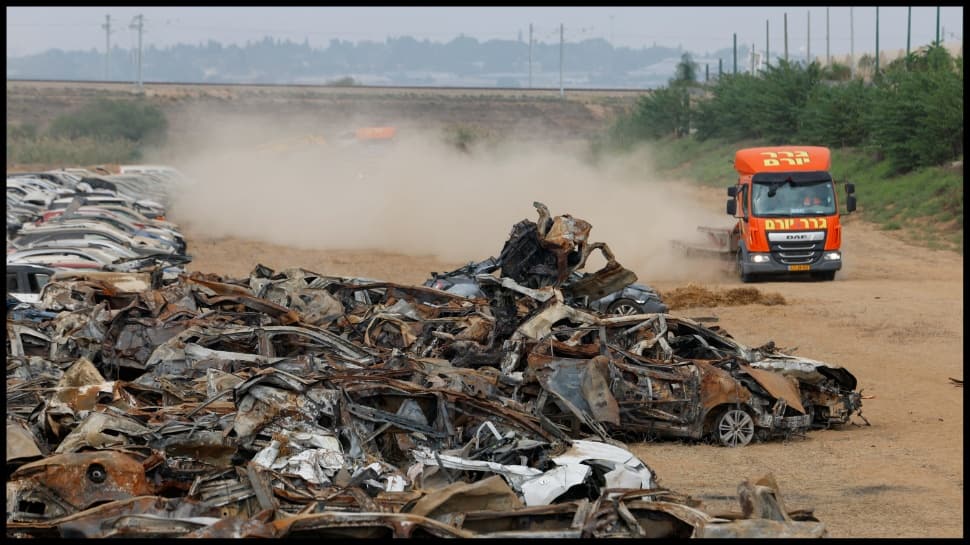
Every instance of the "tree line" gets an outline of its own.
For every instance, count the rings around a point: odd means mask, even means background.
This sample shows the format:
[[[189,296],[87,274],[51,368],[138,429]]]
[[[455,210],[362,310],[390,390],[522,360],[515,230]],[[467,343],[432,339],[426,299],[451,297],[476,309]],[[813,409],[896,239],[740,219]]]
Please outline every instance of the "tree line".
[[[870,78],[853,77],[848,67],[836,64],[824,67],[817,63],[806,64],[780,60],[755,74],[725,74],[707,85],[698,84],[695,65],[686,53],[682,58],[675,77],[664,87],[640,97],[630,115],[618,120],[610,130],[608,141],[616,146],[627,147],[638,141],[669,137],[761,141],[771,145],[798,144],[860,148],[888,161],[894,172],[900,173],[925,166],[938,165],[963,155],[963,57],[953,57],[944,47],[933,45],[892,62]]]
[[[512,74],[527,77],[530,59],[529,40],[478,40],[464,35],[443,43],[403,36],[382,41],[351,41],[332,39],[325,48],[313,48],[308,41],[296,42],[268,37],[241,45],[226,45],[213,41],[159,48],[147,44],[143,57],[144,79],[155,81],[285,83],[307,78],[348,76],[354,74],[373,74],[385,76],[402,83],[419,76],[414,74],[447,73],[461,77],[485,74]],[[586,72],[590,81],[602,85],[628,83],[644,79],[635,71],[681,56],[682,48],[658,46],[639,48],[615,47],[607,40],[596,38],[565,42],[563,54],[566,72]],[[8,59],[7,77],[57,79],[102,79],[105,75],[105,52],[92,49],[87,51],[51,50],[38,54]],[[557,38],[554,42],[535,42],[530,52],[535,74],[559,72],[560,44]],[[110,57],[109,79],[125,81],[135,78],[135,51],[115,46]],[[705,55],[729,61],[732,52],[729,47]],[[656,83],[666,80],[664,74]]]

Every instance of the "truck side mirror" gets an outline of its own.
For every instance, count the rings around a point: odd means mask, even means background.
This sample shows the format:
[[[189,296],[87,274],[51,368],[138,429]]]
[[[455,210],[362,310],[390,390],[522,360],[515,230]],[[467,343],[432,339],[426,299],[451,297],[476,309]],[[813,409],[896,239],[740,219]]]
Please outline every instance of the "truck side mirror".
[[[736,201],[733,199],[728,199],[726,202],[726,213],[731,216],[735,216],[737,211],[736,206]]]
[[[855,187],[853,183],[846,183],[845,186],[845,190],[847,195],[851,195],[851,194],[855,193]]]
[[[727,189],[727,196],[732,197],[732,198],[736,196],[737,192],[737,186],[729,186]]]
[[[846,206],[847,212],[852,212],[856,210],[856,204],[857,206],[856,197],[854,194],[850,194],[847,198]]]

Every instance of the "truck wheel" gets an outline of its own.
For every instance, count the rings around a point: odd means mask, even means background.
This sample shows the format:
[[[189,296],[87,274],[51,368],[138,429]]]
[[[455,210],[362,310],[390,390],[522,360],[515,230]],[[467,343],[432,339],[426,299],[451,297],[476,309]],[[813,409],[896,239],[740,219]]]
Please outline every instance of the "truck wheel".
[[[823,281],[832,281],[835,279],[836,271],[819,271],[811,273],[811,277],[816,280]]]
[[[750,443],[754,436],[755,432],[755,428],[753,420],[747,412],[741,409],[733,408],[725,411],[719,415],[715,421],[714,431],[715,437],[721,445],[729,447],[737,447],[744,446]]]
[[[615,301],[609,306],[608,311],[609,314],[622,315],[632,315],[641,313],[640,306],[633,300],[625,298],[622,298]]]
[[[749,283],[753,281],[754,277],[750,273],[746,273],[743,266],[743,259],[742,252],[739,250],[737,253],[737,270],[739,278],[742,283]]]

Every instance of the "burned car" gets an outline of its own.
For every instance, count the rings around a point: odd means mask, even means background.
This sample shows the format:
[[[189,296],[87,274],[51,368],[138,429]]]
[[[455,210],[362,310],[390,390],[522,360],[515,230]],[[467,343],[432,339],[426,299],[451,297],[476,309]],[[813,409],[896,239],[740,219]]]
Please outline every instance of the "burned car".
[[[588,243],[591,224],[567,214],[553,217],[544,203],[534,201],[533,205],[539,213],[538,221],[523,220],[515,224],[498,258],[492,257],[445,274],[433,273],[425,285],[467,296],[480,296],[479,284],[487,280],[490,273],[501,270],[500,277],[509,279],[523,288],[536,289],[551,286],[560,289],[570,305],[603,313],[624,315],[654,312],[666,312],[668,308],[653,289],[641,284],[636,284],[636,274],[618,264],[607,243]],[[582,271],[590,255],[596,250],[600,251],[607,262],[602,269],[593,273]]]
[[[527,356],[526,376],[534,376],[558,407],[547,416],[573,429],[588,428],[602,437],[678,437],[711,440],[728,447],[744,446],[753,440],[802,434],[810,429],[842,425],[861,410],[861,395],[855,391],[856,379],[850,372],[836,365],[787,355],[775,350],[772,344],[754,350],[694,321],[663,314],[628,316],[602,319],[555,302],[521,325],[516,334],[521,341],[534,347]]]
[[[632,283],[603,297],[590,301],[588,296],[570,300],[568,304],[606,314],[628,315],[633,314],[667,312],[668,306],[662,302],[658,293],[648,286],[638,283]],[[467,297],[484,297],[485,295],[480,286],[479,275],[489,275],[499,270],[501,266],[498,258],[490,257],[478,262],[473,262],[452,271],[444,273],[433,272],[432,277],[425,281],[423,285]],[[587,275],[583,272],[573,271],[568,278],[569,283],[579,281]]]

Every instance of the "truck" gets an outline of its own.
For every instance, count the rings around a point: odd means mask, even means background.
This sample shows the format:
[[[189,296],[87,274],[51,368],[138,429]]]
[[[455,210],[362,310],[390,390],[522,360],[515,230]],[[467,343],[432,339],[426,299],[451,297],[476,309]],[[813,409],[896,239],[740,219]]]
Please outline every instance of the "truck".
[[[698,227],[707,237],[707,247],[679,243],[689,254],[716,254],[734,261],[739,279],[746,283],[765,276],[777,275],[806,274],[818,280],[831,281],[842,266],[842,229],[836,183],[830,174],[831,154],[829,148],[816,146],[776,146],[740,149],[735,154],[734,167],[738,175],[737,183],[727,188],[726,213],[738,219],[732,228]],[[851,214],[856,208],[855,186],[851,183],[844,183],[846,212]]]

